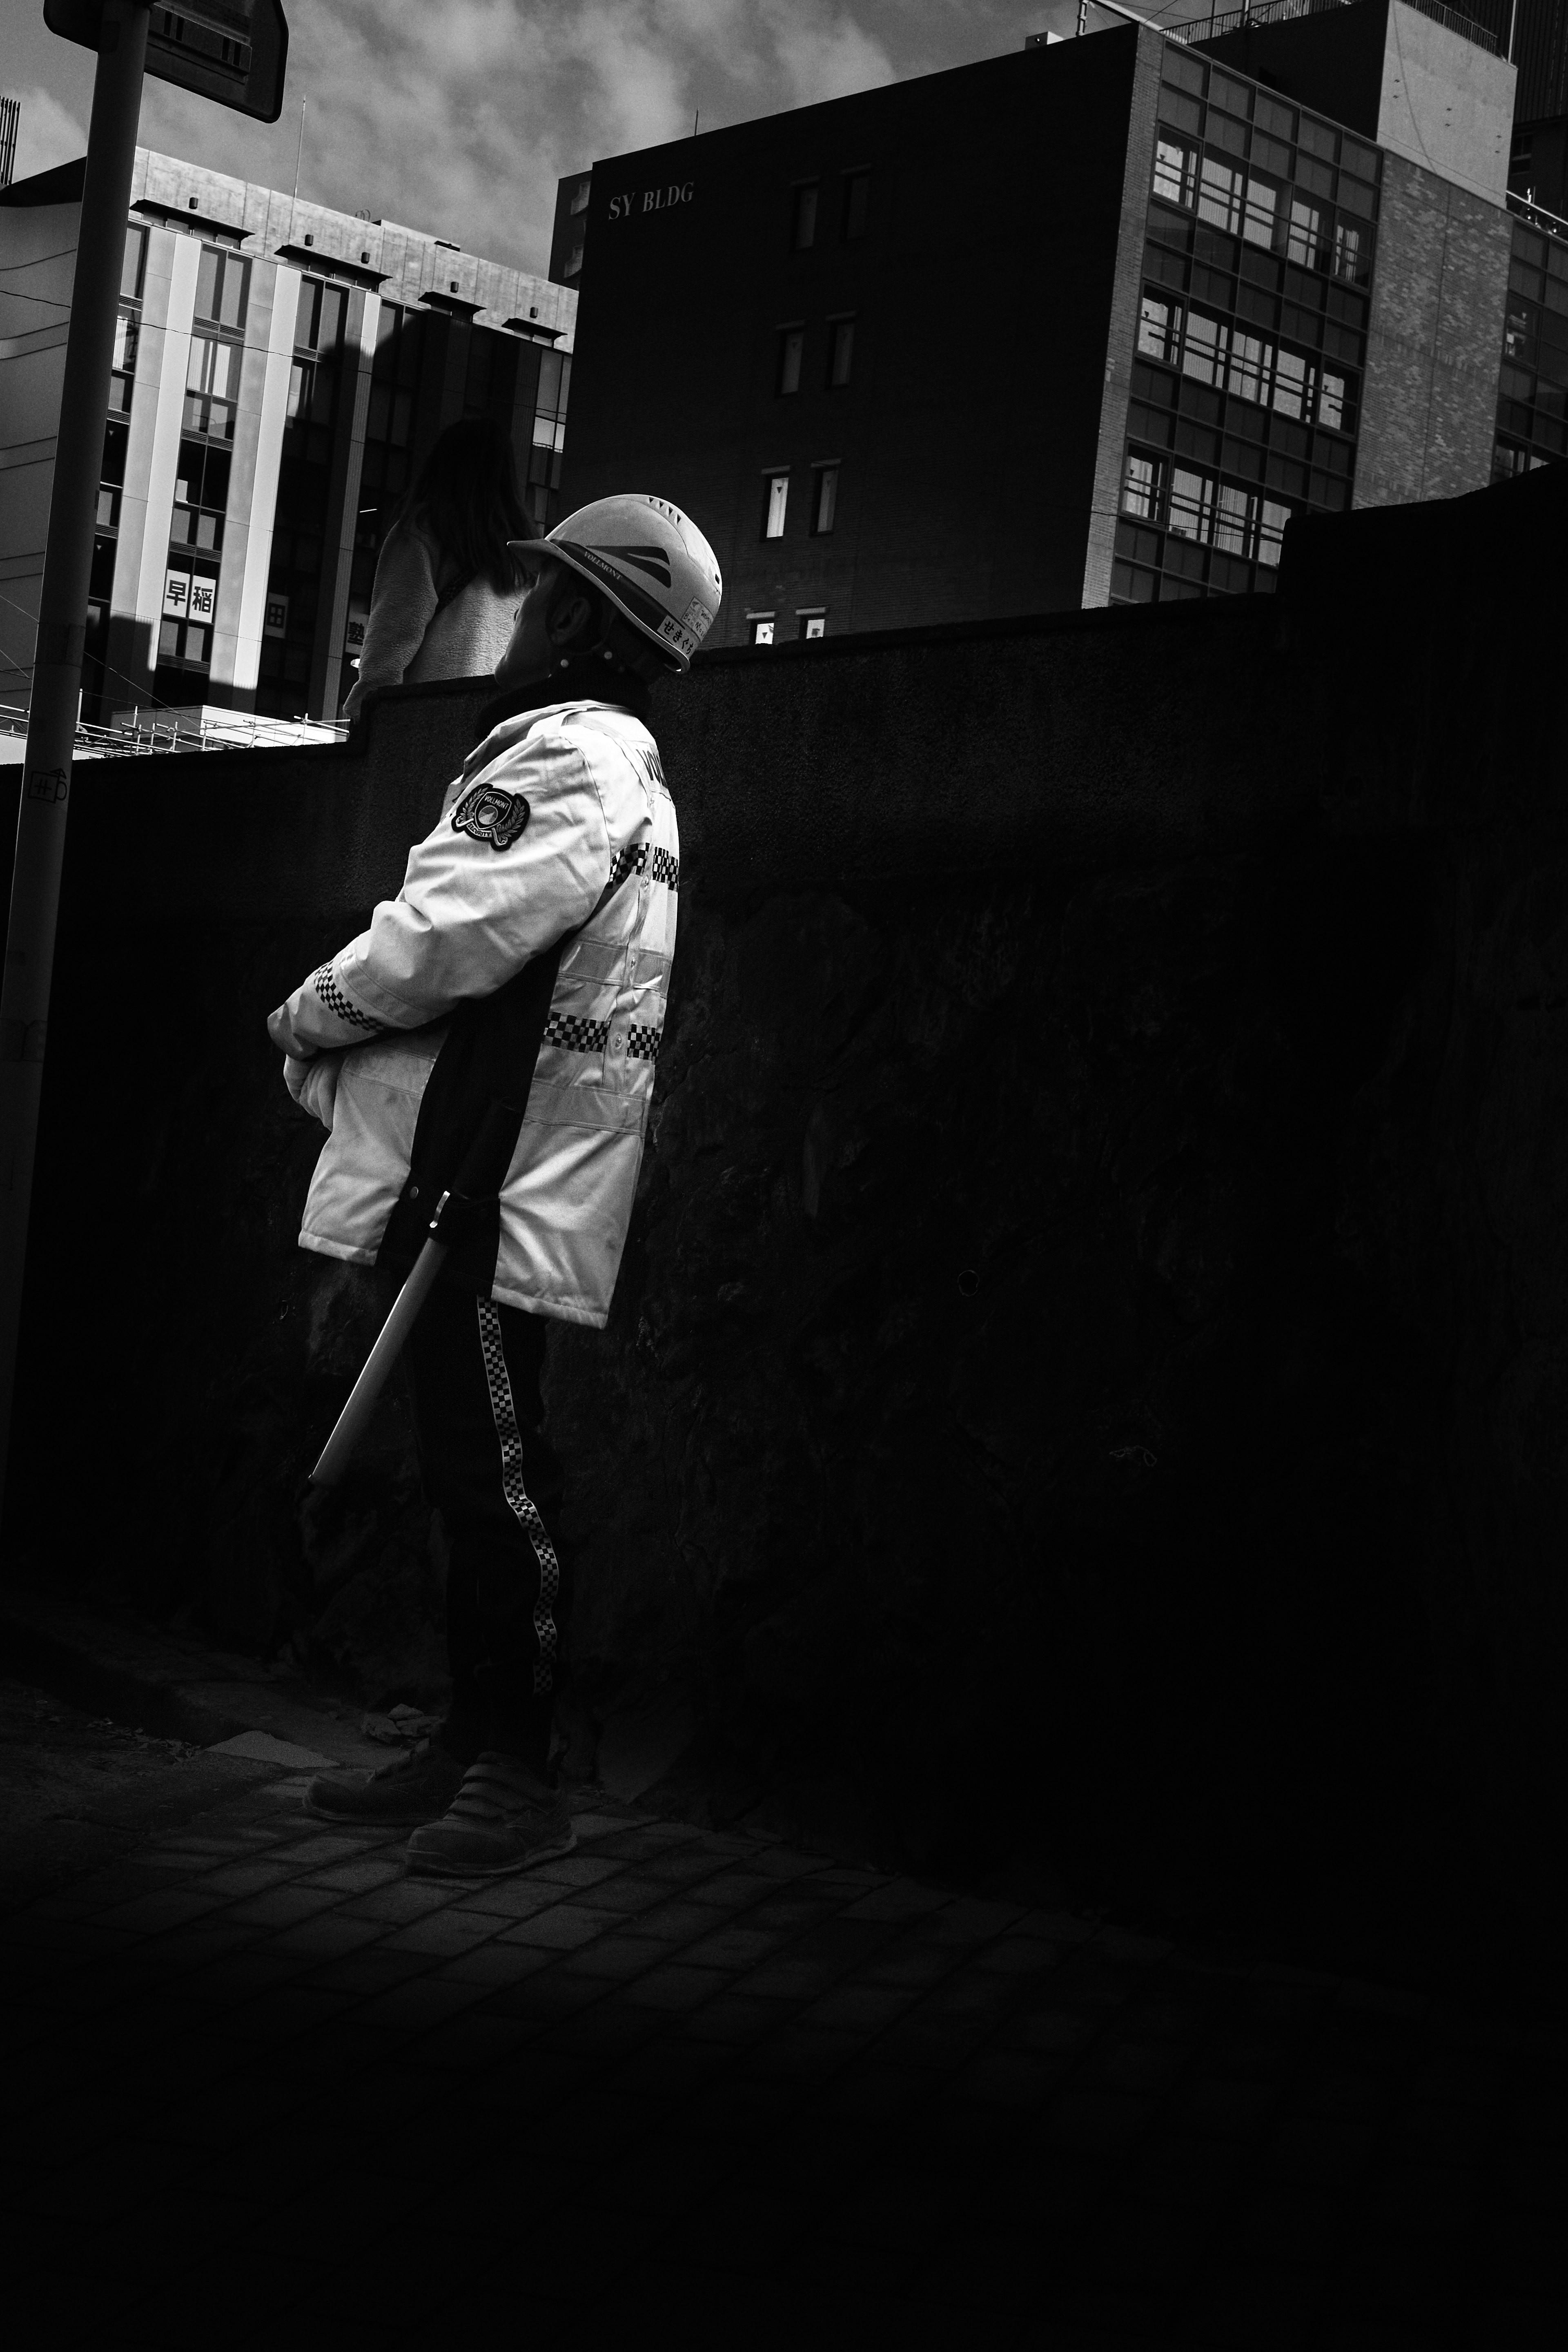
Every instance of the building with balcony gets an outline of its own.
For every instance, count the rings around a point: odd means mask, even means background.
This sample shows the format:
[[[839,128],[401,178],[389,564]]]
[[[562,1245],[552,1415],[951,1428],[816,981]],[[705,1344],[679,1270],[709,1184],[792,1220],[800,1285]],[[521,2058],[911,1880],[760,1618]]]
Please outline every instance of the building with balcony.
[[[721,636],[728,644],[1272,588],[1292,515],[1456,495],[1486,483],[1499,458],[1500,397],[1521,447],[1524,363],[1502,379],[1515,237],[1542,240],[1507,200],[1515,76],[1494,33],[1429,0],[1266,0],[1166,32],[1130,22],[1083,39],[1031,39],[1023,52],[598,163],[561,182],[552,274],[580,289],[578,392],[564,488],[569,505],[632,480],[684,502],[710,534],[727,578]]]
[[[545,525],[556,517],[576,306],[575,294],[412,228],[296,201],[286,194],[139,149],[133,179],[87,624],[83,716],[91,720],[138,709],[225,708],[275,717],[335,718],[352,680],[381,541],[437,433],[461,415],[493,415],[510,434],[531,510]],[[80,163],[9,186],[0,199],[0,703],[25,701],[41,575],[82,177]]]

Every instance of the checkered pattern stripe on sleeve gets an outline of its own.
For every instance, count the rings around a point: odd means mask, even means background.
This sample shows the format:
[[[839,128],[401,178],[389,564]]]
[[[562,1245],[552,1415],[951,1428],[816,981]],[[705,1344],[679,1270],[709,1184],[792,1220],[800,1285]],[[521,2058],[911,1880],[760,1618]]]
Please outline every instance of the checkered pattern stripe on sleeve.
[[[626,1051],[629,1057],[645,1059],[651,1063],[657,1060],[662,1038],[662,1028],[632,1024],[627,1029]]]
[[[679,859],[661,846],[655,846],[645,841],[622,848],[613,857],[610,875],[610,888],[615,889],[632,873],[649,872],[651,879],[674,890],[679,889]]]
[[[324,1005],[337,1017],[369,1033],[379,1034],[385,1025],[361,1011],[349,998],[337,982],[332,966],[329,961],[311,974],[311,984]]]
[[[543,1043],[578,1053],[599,1055],[605,1051],[608,1040],[610,1024],[607,1020],[594,1020],[552,1013],[547,1021],[543,1033]]]

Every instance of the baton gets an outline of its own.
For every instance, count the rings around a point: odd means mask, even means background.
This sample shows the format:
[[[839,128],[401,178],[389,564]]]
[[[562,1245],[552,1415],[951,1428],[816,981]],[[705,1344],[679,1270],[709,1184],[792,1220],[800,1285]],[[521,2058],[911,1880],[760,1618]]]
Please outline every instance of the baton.
[[[460,1236],[466,1213],[487,1205],[500,1191],[521,1125],[520,1107],[494,1099],[451,1185],[440,1196],[423,1246],[389,1313],[309,1480],[310,1486],[331,1487],[341,1482],[397,1358],[443,1266],[450,1246]]]

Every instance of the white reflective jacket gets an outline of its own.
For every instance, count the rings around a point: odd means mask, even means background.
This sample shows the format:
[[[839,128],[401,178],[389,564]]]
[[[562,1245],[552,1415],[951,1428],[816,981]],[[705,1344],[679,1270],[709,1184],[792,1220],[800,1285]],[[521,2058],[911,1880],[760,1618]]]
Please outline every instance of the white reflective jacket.
[[[522,1309],[600,1328],[606,1321],[639,1171],[675,940],[679,839],[653,737],[626,709],[583,699],[525,711],[502,721],[468,760],[430,835],[413,848],[398,898],[378,905],[369,929],[302,984],[272,1016],[268,1030],[288,1055],[290,1090],[330,1130],[309,1187],[300,1245],[352,1263],[373,1264],[405,1182],[420,1103],[451,1013],[462,1000],[487,997],[568,933],[522,1126],[500,1198],[500,1234],[491,1296]]]

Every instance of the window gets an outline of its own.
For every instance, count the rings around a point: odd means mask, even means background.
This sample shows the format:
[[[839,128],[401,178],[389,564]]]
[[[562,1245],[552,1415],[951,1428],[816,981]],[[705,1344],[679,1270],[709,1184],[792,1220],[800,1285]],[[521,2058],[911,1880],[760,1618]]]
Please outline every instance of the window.
[[[1122,510],[1127,514],[1147,521],[1157,521],[1163,485],[1163,466],[1162,461],[1133,453],[1129,456],[1122,499]]]
[[[1222,552],[1245,558],[1248,551],[1248,509],[1252,502],[1245,490],[1230,485],[1221,484],[1218,488],[1213,530],[1213,545]]]
[[[1273,567],[1278,566],[1284,530],[1291,512],[1288,507],[1267,499],[1259,501],[1258,559],[1259,562]]]
[[[855,327],[854,319],[842,319],[831,323],[830,362],[828,380],[830,387],[840,387],[850,380]]]
[[[1353,427],[1354,398],[1351,379],[1325,368],[1321,373],[1317,403],[1317,423],[1334,430],[1348,432]]]
[[[577,183],[573,191],[568,212],[572,215],[581,215],[587,207],[591,194],[591,177],[584,177]]]
[[[1198,161],[1196,151],[1173,141],[1160,138],[1156,146],[1153,187],[1154,195],[1168,203],[1188,208],[1193,205]]]
[[[189,349],[183,429],[219,439],[232,439],[241,358],[241,346],[198,333],[193,333]]]
[[[1367,233],[1362,226],[1341,219],[1335,225],[1332,276],[1344,281],[1356,284],[1364,282],[1368,275]]]
[[[750,642],[754,646],[772,646],[774,641],[774,616],[771,614],[748,614]]]
[[[1229,332],[1226,324],[1194,310],[1188,313],[1182,366],[1184,373],[1204,383],[1223,386]]]
[[[294,341],[296,347],[326,355],[336,349],[340,337],[346,301],[345,289],[306,278],[300,284]]]
[[[1227,380],[1228,389],[1240,397],[1260,404],[1266,400],[1272,350],[1261,339],[1233,329],[1230,340],[1230,356]]]
[[[1182,307],[1161,298],[1146,294],[1142,299],[1136,348],[1142,354],[1174,364],[1180,338],[1182,320]]]
[[[793,394],[799,391],[804,345],[804,329],[797,328],[785,331],[780,335],[776,389],[779,396]]]
[[[248,282],[249,262],[234,254],[205,247],[200,257],[195,315],[237,330],[244,325]]]
[[[1320,208],[1299,198],[1291,199],[1288,222],[1285,226],[1286,251],[1289,260],[1308,268],[1316,268],[1322,239],[1322,215]]]
[[[1308,361],[1297,353],[1280,348],[1276,356],[1272,404],[1277,412],[1292,418],[1302,419],[1306,416],[1314,371]]]
[[[1207,538],[1215,485],[1210,477],[1176,466],[1172,470],[1167,528],[1173,535],[1200,541]]]
[[[792,236],[794,250],[802,251],[809,248],[815,244],[819,190],[816,184],[798,187],[795,193]]]
[[[838,465],[820,465],[815,470],[812,530],[815,535],[826,535],[831,533],[835,526],[839,472]]]
[[[799,638],[803,641],[810,641],[824,638],[826,632],[826,611],[822,609],[812,610],[802,609],[797,612],[797,626]]]
[[[139,300],[142,291],[142,280],[149,233],[147,228],[132,225],[128,228],[123,254],[121,289],[121,299]]]
[[[843,238],[847,241],[858,240],[866,234],[870,179],[869,172],[856,172],[847,177],[844,189]]]
[[[767,476],[763,529],[763,537],[770,540],[783,538],[784,531],[789,483],[787,471]]]

